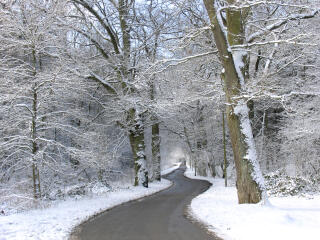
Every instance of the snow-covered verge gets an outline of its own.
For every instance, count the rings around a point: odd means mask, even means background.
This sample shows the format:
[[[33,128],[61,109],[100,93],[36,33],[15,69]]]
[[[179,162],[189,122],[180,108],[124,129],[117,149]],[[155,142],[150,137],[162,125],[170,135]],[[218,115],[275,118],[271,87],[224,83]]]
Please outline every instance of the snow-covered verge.
[[[208,226],[209,230],[216,233],[225,240],[256,240],[285,239],[296,240],[305,239],[314,240],[319,239],[320,233],[320,195],[313,195],[312,197],[306,198],[296,196],[282,197],[273,197],[269,199],[271,204],[267,206],[258,204],[243,204],[239,205],[237,201],[236,187],[224,187],[224,179],[218,179],[206,177],[195,177],[192,172],[188,169],[185,174],[188,178],[207,180],[213,185],[205,192],[192,200],[190,211],[191,215],[203,223]]]
[[[67,239],[73,228],[89,218],[91,216],[120,204],[146,196],[150,195],[167,188],[171,186],[171,182],[165,179],[160,182],[154,182],[149,184],[149,188],[128,186],[127,188],[123,188],[102,194],[97,197],[83,198],[79,200],[71,199],[59,202],[53,206],[45,209],[38,209],[7,216],[0,216],[0,240],[37,240],[35,239],[52,240]]]

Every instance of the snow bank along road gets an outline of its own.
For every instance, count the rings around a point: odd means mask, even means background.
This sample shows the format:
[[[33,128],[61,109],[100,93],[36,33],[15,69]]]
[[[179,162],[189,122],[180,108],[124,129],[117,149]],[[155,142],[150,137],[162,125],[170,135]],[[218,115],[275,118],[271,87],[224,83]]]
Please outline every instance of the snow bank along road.
[[[123,185],[122,188],[116,188],[115,191],[107,192],[102,191],[100,194],[90,197],[88,196],[78,200],[76,199],[67,199],[64,201],[59,201],[48,208],[32,210],[7,216],[0,216],[0,240],[58,240],[67,239],[71,230],[82,222],[94,215],[103,211],[111,208],[122,203],[141,198],[142,197],[153,194],[171,186],[171,182],[167,180],[162,180],[164,181],[150,183],[149,188],[139,187],[135,187],[127,185]],[[169,169],[165,172],[178,168],[176,167]],[[98,192],[105,189],[104,188],[98,189]]]
[[[238,204],[236,187],[224,187],[224,179],[205,177],[195,177],[192,171],[188,170],[185,174],[191,178],[206,180],[211,182],[213,186],[209,190],[193,199],[190,207],[192,215],[197,219],[207,225],[209,229],[213,231],[226,240],[299,240],[303,239],[312,240],[320,240],[320,195],[315,195],[307,197],[274,197],[270,198],[271,205],[251,204]]]
[[[187,206],[195,196],[208,189],[210,185],[207,181],[194,180],[185,178],[183,174],[186,168],[180,168],[167,176],[165,177],[174,182],[174,185],[169,189],[144,199],[119,206],[103,213],[79,226],[71,237],[72,240],[78,239],[99,240],[107,239],[110,240],[208,240],[219,239],[210,234],[196,223],[193,223],[185,217],[185,211]]]

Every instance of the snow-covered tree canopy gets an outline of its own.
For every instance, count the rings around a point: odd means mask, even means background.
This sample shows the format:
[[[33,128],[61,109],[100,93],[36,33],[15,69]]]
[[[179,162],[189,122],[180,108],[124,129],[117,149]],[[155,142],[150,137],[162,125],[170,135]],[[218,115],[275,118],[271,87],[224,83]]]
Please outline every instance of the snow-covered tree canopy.
[[[52,1],[30,0],[7,1],[0,2],[0,209],[28,208],[35,202],[29,199],[54,199],[74,194],[85,194],[98,182],[109,188],[122,180],[147,187],[149,180],[161,180],[161,167],[176,161],[187,161],[197,175],[228,176],[231,182],[237,182],[239,202],[259,202],[266,191],[262,176],[279,169],[292,177],[301,176],[318,183],[320,170],[319,100],[320,94],[319,0],[264,1],[208,0],[154,0],[150,1],[118,0],[60,0]],[[223,129],[225,117],[228,127]],[[241,194],[248,188],[250,193]]]

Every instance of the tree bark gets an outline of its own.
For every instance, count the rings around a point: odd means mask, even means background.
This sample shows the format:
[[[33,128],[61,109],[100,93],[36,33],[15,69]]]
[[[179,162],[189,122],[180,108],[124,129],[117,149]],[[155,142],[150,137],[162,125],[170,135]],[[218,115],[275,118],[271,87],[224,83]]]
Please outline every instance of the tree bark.
[[[129,116],[130,118],[133,122],[134,123],[132,127],[129,132],[129,137],[133,155],[134,160],[135,178],[134,182],[134,186],[138,186],[141,185],[145,187],[148,187],[148,172],[146,164],[145,146],[144,139],[144,130],[143,117],[141,113],[138,113],[136,109],[132,108],[129,112]]]
[[[190,165],[191,169],[194,168],[194,173],[196,177],[197,174],[197,162],[196,164],[197,159],[195,157],[195,152],[193,146],[192,146],[190,138],[187,132],[187,129],[184,125],[184,133],[185,139],[189,149],[190,153]]]
[[[252,130],[249,118],[249,110],[246,102],[241,99],[241,91],[244,90],[245,79],[247,78],[247,71],[244,66],[247,58],[246,49],[233,50],[231,46],[243,44],[244,38],[244,29],[243,9],[237,8],[227,8],[226,13],[226,19],[223,18],[223,14],[220,11],[219,1],[215,0],[203,0],[212,25],[212,30],[216,44],[224,70],[222,74],[227,105],[227,118],[236,168],[237,174],[237,184],[238,199],[239,203],[256,203],[261,201],[265,189],[258,163],[256,157],[256,153],[253,139]],[[229,0],[228,3],[234,4],[234,0]]]
[[[152,126],[152,154],[153,172],[153,178],[157,181],[161,181],[161,164],[160,147],[160,143],[161,141],[159,133],[159,123],[154,123]]]
[[[223,142],[224,158],[224,165],[223,174],[225,181],[225,187],[227,187],[227,165],[226,148],[226,141],[225,126],[224,111],[222,111],[222,118],[223,134]]]
[[[35,87],[33,90],[33,107],[32,124],[31,128],[32,142],[32,171],[33,185],[34,197],[35,199],[40,198],[41,198],[41,194],[40,177],[39,170],[36,158],[36,156],[38,149],[36,140],[37,138],[36,124],[37,112],[37,93]]]
[[[200,100],[198,100],[197,103],[197,109],[195,118],[195,122],[197,131],[196,137],[197,141],[197,154],[198,162],[197,167],[198,175],[203,176],[207,176],[207,167],[208,169],[207,162],[207,156],[206,152],[207,146],[207,135],[206,131],[203,111],[205,106],[202,104]]]
[[[152,112],[152,118],[151,116],[152,122],[152,136],[151,140],[152,154],[153,174],[153,179],[157,181],[161,181],[161,161],[160,146],[161,142],[160,135],[159,120],[156,114],[157,113]],[[153,75],[151,78],[150,97],[153,102],[156,94],[155,89],[155,78]],[[152,61],[154,62],[155,57],[156,56],[152,57]]]
[[[35,82],[32,88],[33,99],[32,104],[32,114],[31,127],[32,149],[32,171],[33,185],[34,199],[41,198],[41,196],[40,175],[37,161],[36,156],[38,150],[37,141],[37,115],[38,111],[37,108],[38,102],[37,85]],[[33,73],[33,75],[34,79],[36,76],[37,63],[36,54],[35,50],[32,50]]]

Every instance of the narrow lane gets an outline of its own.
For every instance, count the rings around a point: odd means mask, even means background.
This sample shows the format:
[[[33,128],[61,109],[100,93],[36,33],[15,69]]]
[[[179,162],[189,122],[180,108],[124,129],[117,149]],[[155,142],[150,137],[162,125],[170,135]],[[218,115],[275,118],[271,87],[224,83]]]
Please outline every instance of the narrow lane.
[[[81,225],[70,239],[93,240],[218,240],[218,238],[210,235],[197,223],[193,223],[185,217],[185,211],[187,206],[195,196],[206,190],[211,185],[205,181],[193,180],[184,177],[183,174],[186,168],[180,168],[165,177],[174,182],[174,185],[170,188],[152,196],[116,207],[99,215],[91,220]]]

